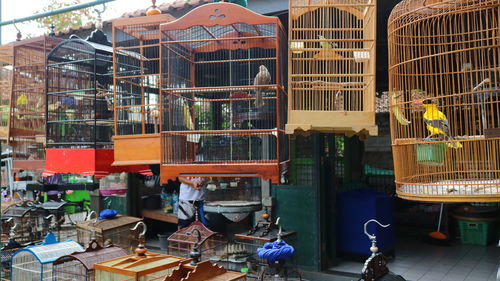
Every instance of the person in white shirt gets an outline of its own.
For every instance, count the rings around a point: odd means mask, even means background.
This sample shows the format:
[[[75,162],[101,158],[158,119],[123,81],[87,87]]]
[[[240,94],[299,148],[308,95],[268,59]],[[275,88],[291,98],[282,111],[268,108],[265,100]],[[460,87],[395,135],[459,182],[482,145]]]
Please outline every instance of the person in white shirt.
[[[204,195],[203,187],[205,183],[205,179],[198,177],[179,177],[180,185],[179,199],[178,220],[178,224],[181,228],[189,226],[195,219],[196,207],[201,208]],[[200,216],[200,219],[203,223],[204,218]]]

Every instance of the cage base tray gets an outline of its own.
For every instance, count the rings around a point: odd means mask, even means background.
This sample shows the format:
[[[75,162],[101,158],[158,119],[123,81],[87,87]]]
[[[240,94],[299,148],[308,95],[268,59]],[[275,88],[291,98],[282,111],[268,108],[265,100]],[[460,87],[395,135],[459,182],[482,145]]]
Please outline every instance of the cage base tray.
[[[426,201],[434,201],[438,202],[443,201],[468,202],[487,201],[500,201],[500,179],[493,179],[491,180],[474,180],[440,181],[433,183],[429,183],[421,184],[417,183],[413,184],[403,184],[398,191],[398,195],[403,198],[411,200]]]

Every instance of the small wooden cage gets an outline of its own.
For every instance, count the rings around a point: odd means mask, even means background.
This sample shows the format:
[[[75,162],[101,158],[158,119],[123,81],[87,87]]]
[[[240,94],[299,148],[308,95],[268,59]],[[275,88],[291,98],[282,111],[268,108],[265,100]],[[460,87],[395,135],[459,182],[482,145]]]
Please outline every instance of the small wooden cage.
[[[65,281],[69,280],[74,281],[91,281],[95,280],[94,273],[94,264],[100,262],[125,256],[129,253],[121,248],[116,246],[102,247],[94,240],[84,252],[78,252],[63,256],[54,261],[53,276],[53,281]]]
[[[259,15],[238,5],[229,3],[212,3],[196,8],[178,20],[161,25],[161,55],[162,67],[161,108],[162,144],[161,181],[166,182],[181,175],[197,175],[208,174],[215,176],[261,177],[278,183],[288,159],[288,140],[284,131],[287,97],[285,90],[286,80],[286,36],[279,18]]]
[[[200,221],[196,221],[187,227],[180,229],[167,238],[168,244],[168,253],[172,255],[188,258],[196,242],[198,242],[203,260],[207,260],[211,257],[217,254],[216,251],[221,248],[220,246],[227,244],[227,241],[222,234],[212,231],[205,226]],[[200,236],[198,238],[198,231]]]
[[[42,281],[48,280],[52,281],[53,273],[53,262],[61,256],[84,250],[77,242],[69,240],[61,242],[57,241],[53,233],[49,233],[42,244],[34,246],[29,246],[21,249],[14,253],[12,258],[11,273],[11,281],[41,280]]]
[[[395,173],[398,195],[403,198],[417,201],[454,202],[500,201],[500,60],[499,27],[500,2],[491,0],[470,1],[466,0],[451,1],[439,0],[426,1],[418,0],[404,0],[394,8],[389,19],[388,31],[389,53],[389,77],[391,109],[391,131]]]
[[[138,243],[139,232],[131,229],[136,223],[142,221],[140,218],[120,215],[113,219],[107,219],[99,220],[95,225],[93,221],[85,221],[77,224],[77,240],[81,245],[88,245],[91,241],[92,231],[95,226],[95,232],[96,240],[101,246],[109,239],[114,245],[122,248],[129,252],[133,251],[137,247]]]
[[[129,255],[106,261],[97,263],[94,265],[95,271],[95,281],[138,281],[163,280],[163,278],[177,268],[186,259],[178,257],[154,253],[150,252],[146,252],[143,256],[135,255]]]
[[[115,135],[113,139],[115,150],[115,165],[140,164],[160,164],[160,101],[159,96],[160,82],[160,24],[169,22],[176,19],[167,14],[161,14],[150,16],[118,19],[113,21],[113,54],[115,65],[114,71],[115,91]]]
[[[289,88],[287,133],[310,131],[344,133],[349,136],[354,134],[369,135],[377,135],[377,127],[375,123],[375,100],[376,90],[375,86],[376,14],[376,0],[290,0],[289,17]]]

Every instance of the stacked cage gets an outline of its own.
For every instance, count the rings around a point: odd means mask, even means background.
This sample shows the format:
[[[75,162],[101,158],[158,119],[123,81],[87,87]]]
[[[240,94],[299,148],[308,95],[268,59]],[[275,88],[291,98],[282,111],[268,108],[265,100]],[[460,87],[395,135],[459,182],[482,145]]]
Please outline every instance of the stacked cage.
[[[500,84],[500,47],[498,38],[500,5],[498,1],[486,0],[434,1],[406,0],[395,6],[389,19],[388,31],[389,53],[389,81],[391,92],[391,132],[397,192],[400,197],[412,200],[441,202],[445,201],[462,202],[487,201],[500,201],[500,93],[498,89]]]
[[[11,102],[12,96],[12,79],[13,49],[12,44],[0,46],[0,67],[1,65],[0,74],[0,129],[0,138],[5,141],[8,141],[10,132],[9,128],[10,124]]]
[[[289,120],[286,126],[287,133],[292,134],[296,132],[312,131],[344,133],[350,136],[354,134],[367,135],[377,135],[377,129],[375,122],[375,97],[376,93],[375,82],[376,16],[376,0],[290,0],[289,33],[289,87],[290,95],[288,107]]]
[[[69,240],[62,242],[57,241],[55,237],[52,233],[49,233],[42,244],[34,246],[29,246],[21,249],[14,253],[12,258],[11,279],[12,281],[41,280],[52,280],[53,276],[53,262],[61,256],[84,250],[77,242]]]
[[[116,246],[102,247],[94,240],[84,252],[78,252],[63,256],[54,261],[53,274],[53,281],[64,281],[69,280],[76,281],[80,280],[85,281],[91,281],[95,280],[94,271],[94,264],[100,262],[113,259],[127,255],[128,253],[124,250]]]
[[[235,174],[242,176],[258,176],[278,182],[284,164],[288,159],[288,141],[284,131],[287,97],[285,92],[286,78],[286,35],[278,18],[258,15],[238,5],[227,3],[216,3],[198,7],[180,19],[173,22],[161,25],[162,88],[161,93],[162,155],[161,180],[175,179],[179,174],[208,174],[224,176]]]

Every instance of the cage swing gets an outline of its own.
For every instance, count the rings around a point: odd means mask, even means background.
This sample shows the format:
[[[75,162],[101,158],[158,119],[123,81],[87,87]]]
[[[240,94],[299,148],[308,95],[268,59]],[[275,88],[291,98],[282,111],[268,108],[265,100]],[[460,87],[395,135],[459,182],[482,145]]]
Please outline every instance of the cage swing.
[[[61,256],[84,250],[82,246],[76,242],[69,240],[61,242],[56,239],[55,235],[50,231],[46,236],[42,244],[23,248],[15,252],[12,258],[11,271],[11,281],[40,280],[52,280],[53,276],[53,262]]]
[[[146,225],[142,222],[138,222],[134,228],[134,231],[140,224],[144,228],[139,237],[140,241],[138,246],[135,250],[135,254],[125,256],[102,262],[97,263],[94,265],[95,273],[95,280],[98,281],[119,280],[123,281],[136,280],[136,281],[161,280],[179,266],[186,259],[183,258],[149,252],[144,246],[145,241]]]
[[[389,19],[388,30],[389,56],[389,85],[391,92],[391,133],[397,192],[400,197],[411,200],[442,202],[469,202],[500,201],[500,132],[499,55],[498,37],[500,2],[487,0],[475,1],[452,1],[436,0],[430,1],[404,0],[394,8]]]
[[[375,121],[375,78],[376,30],[376,0],[290,0],[289,33],[289,87],[290,95],[288,106],[288,122],[285,129],[288,134],[298,133],[303,134],[309,131],[315,131],[331,133],[344,133],[349,136],[356,134],[364,136],[377,135],[378,131]]]
[[[162,144],[161,181],[166,182],[181,175],[198,175],[209,174],[213,176],[230,177],[236,174],[242,177],[260,177],[278,182],[288,159],[288,140],[284,132],[286,117],[285,109],[287,98],[285,91],[286,79],[285,63],[286,35],[278,18],[258,15],[238,5],[229,3],[212,3],[196,8],[178,20],[161,25],[161,104],[164,112],[161,116],[162,132]]]

